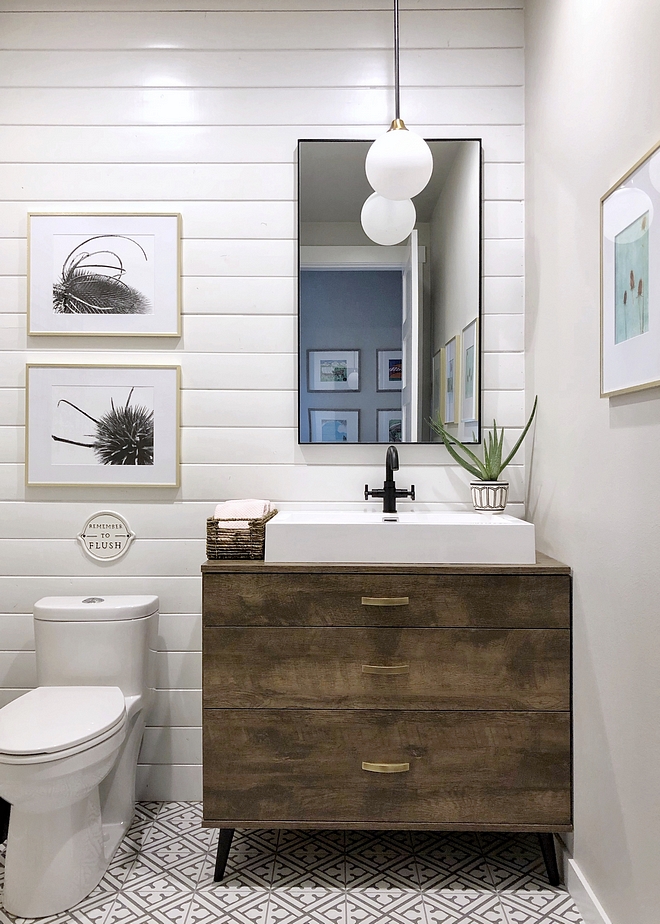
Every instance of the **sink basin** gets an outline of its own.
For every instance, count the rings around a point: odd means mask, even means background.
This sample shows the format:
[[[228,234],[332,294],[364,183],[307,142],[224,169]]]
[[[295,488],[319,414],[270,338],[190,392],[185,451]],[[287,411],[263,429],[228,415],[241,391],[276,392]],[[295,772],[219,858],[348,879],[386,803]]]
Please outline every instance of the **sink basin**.
[[[469,564],[535,564],[535,525],[505,514],[488,515],[466,512],[427,513],[404,512],[396,514],[355,511],[282,511],[268,522],[266,528],[265,561],[270,562],[426,563]]]

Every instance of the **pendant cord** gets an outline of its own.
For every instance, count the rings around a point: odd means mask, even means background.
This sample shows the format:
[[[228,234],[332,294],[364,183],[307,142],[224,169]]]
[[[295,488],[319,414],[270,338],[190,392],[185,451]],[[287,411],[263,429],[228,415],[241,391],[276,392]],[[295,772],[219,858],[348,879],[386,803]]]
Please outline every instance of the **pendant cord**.
[[[399,75],[399,4],[398,0],[394,0],[394,65],[395,87],[395,119],[400,120],[400,98]]]

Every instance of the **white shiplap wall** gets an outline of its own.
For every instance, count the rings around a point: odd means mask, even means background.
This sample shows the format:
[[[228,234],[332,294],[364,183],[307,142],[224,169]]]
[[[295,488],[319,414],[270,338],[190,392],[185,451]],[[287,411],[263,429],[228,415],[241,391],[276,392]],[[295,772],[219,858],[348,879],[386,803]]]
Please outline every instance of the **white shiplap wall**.
[[[295,155],[297,138],[375,138],[392,118],[391,5],[385,0],[289,0],[285,9],[272,0],[200,0],[181,13],[178,0],[6,0],[0,4],[0,643],[2,702],[35,683],[31,606],[42,594],[155,592],[162,604],[157,705],[141,751],[140,796],[183,799],[200,797],[200,577],[205,519],[220,498],[267,496],[282,506],[360,504],[364,483],[383,480],[383,450],[377,447],[299,447],[296,442]],[[429,137],[483,137],[485,157],[484,414],[517,433],[523,422],[523,0],[403,0],[401,18],[402,112],[410,127]],[[179,211],[183,217],[183,335],[180,341],[26,337],[26,212],[75,211]],[[26,361],[180,363],[182,368],[182,485],[180,490],[24,487],[24,386]],[[417,483],[418,509],[467,503],[467,476],[450,464],[442,446],[403,447],[401,481]],[[101,567],[85,559],[74,538],[88,515],[108,506],[126,515],[138,538],[124,560]],[[524,480],[521,464],[510,467],[514,513],[523,514]]]

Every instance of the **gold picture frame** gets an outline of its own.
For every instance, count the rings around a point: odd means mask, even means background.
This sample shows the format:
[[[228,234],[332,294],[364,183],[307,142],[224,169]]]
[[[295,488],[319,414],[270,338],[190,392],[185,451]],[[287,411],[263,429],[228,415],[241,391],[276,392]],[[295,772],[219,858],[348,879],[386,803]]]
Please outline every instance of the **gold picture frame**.
[[[653,284],[660,276],[660,142],[649,151],[600,198],[600,396],[609,397],[630,393],[660,385],[660,286]]]
[[[180,481],[180,365],[49,364],[29,363],[26,368],[25,482],[29,486],[179,487]]]
[[[76,212],[28,213],[27,311],[29,336],[181,337],[181,217],[179,213]]]

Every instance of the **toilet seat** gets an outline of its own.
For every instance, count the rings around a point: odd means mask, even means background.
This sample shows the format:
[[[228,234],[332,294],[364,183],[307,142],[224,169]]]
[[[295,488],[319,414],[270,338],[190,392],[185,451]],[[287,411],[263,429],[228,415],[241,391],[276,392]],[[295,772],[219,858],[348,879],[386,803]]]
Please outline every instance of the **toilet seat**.
[[[28,763],[59,759],[90,747],[105,740],[122,728],[126,721],[125,697],[119,687],[75,687],[56,686],[35,688],[0,709],[0,762],[17,763]]]

